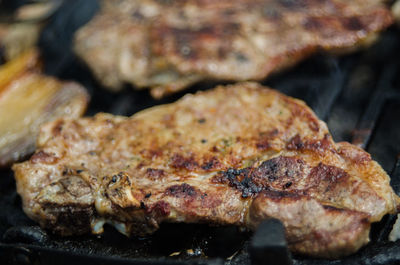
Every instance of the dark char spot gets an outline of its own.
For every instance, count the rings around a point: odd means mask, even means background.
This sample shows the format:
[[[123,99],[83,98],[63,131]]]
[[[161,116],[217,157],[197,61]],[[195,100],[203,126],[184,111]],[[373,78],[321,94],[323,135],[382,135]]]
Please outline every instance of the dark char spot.
[[[226,171],[219,173],[221,174],[223,179],[225,179],[229,182],[229,186],[233,187],[241,191],[242,193],[242,197],[245,198],[256,194],[261,191],[261,187],[257,186],[251,179],[249,176],[249,170],[248,168],[242,169],[237,169],[231,168]]]
[[[136,11],[132,13],[132,17],[137,20],[139,20],[139,21],[144,19],[145,18],[142,13],[140,13],[137,9]]]
[[[364,28],[362,23],[358,17],[352,17],[345,20],[344,20],[343,24],[346,29],[353,31],[362,30]]]
[[[178,154],[174,154],[172,157],[171,166],[175,168],[191,170],[196,169],[194,168],[198,167],[198,163],[195,160],[193,156],[189,157],[183,157],[182,155]]]
[[[323,23],[317,18],[313,17],[309,17],[303,25],[306,30],[318,30],[322,28],[323,27]]]
[[[212,178],[211,182],[216,183],[225,183],[232,187],[241,191],[243,198],[256,195],[263,190],[276,190],[288,188],[292,186],[294,181],[295,181],[301,177],[303,173],[302,169],[304,161],[289,157],[277,157],[263,162],[260,166],[255,168],[251,167],[240,169],[231,168],[226,171],[222,171],[214,177]]]
[[[235,54],[235,59],[239,62],[248,62],[249,60],[244,54],[237,52]]]
[[[164,176],[165,174],[164,170],[160,169],[147,168],[146,173],[147,176],[153,179],[159,178]]]
[[[283,188],[285,189],[289,188],[292,184],[292,182],[288,181],[290,182],[285,183],[285,184]]]
[[[165,195],[169,196],[173,196],[178,198],[182,198],[193,197],[197,195],[197,193],[195,189],[191,186],[188,184],[184,183],[180,185],[174,185],[167,188],[165,192]]]
[[[207,161],[202,164],[201,168],[205,170],[209,170],[217,168],[220,166],[220,163],[218,159],[219,158],[213,157],[211,159]]]

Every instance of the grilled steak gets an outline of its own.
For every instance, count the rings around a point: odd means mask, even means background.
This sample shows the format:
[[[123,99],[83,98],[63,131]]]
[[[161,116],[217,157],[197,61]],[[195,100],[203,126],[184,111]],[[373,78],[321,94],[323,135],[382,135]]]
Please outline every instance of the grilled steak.
[[[236,0],[210,1],[202,0],[170,1],[164,0],[126,1],[103,1],[103,7],[99,14],[76,33],[74,48],[76,52],[89,66],[97,77],[104,85],[116,90],[120,89],[125,82],[134,84],[136,88],[149,87],[154,97],[158,98],[182,89],[191,84],[206,79],[229,80],[260,80],[272,73],[292,65],[302,59],[319,50],[337,51],[347,51],[373,39],[378,31],[393,23],[391,13],[381,0],[355,1],[333,0]]]
[[[94,117],[75,119],[61,118],[42,127],[36,153],[27,161],[13,166],[17,183],[17,189],[22,198],[25,212],[43,226],[63,235],[89,233],[101,233],[104,222],[112,224],[120,231],[128,235],[141,235],[151,233],[158,229],[161,222],[173,222],[231,224],[254,229],[262,220],[272,217],[280,219],[285,225],[287,238],[291,249],[296,252],[321,257],[336,257],[352,253],[368,242],[371,222],[379,221],[384,214],[397,212],[400,201],[390,186],[387,174],[365,151],[348,143],[334,143],[326,127],[304,103],[254,83],[242,83],[182,97],[174,104],[158,106],[142,111],[129,118],[100,113]]]

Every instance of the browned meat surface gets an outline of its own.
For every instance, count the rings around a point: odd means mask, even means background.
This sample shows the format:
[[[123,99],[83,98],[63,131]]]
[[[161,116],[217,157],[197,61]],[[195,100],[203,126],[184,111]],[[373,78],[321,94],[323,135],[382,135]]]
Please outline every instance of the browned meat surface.
[[[181,0],[177,1],[157,0],[134,1],[115,0],[104,1],[102,10],[88,24],[78,31],[75,37],[75,51],[89,66],[97,77],[104,85],[116,90],[120,89],[123,83],[131,83],[137,88],[150,87],[153,96],[158,98],[182,89],[191,84],[205,79],[228,80],[260,80],[272,73],[292,65],[302,59],[319,50],[338,52],[344,52],[371,41],[376,37],[376,33],[392,23],[391,11],[379,0],[321,0],[224,0],[220,1],[198,0]]]
[[[354,252],[368,242],[371,222],[379,221],[384,214],[397,212],[399,201],[389,184],[389,178],[379,165],[363,150],[348,143],[334,143],[327,128],[303,102],[283,95],[254,83],[242,83],[182,97],[174,104],[158,106],[142,111],[129,118],[100,113],[94,117],[75,119],[61,118],[42,127],[36,152],[29,161],[14,165],[17,189],[22,198],[25,212],[43,226],[63,235],[90,233],[101,233],[104,222],[110,223],[126,235],[140,235],[155,232],[161,222],[211,223],[220,225],[231,224],[253,229],[264,219],[272,217],[280,219],[284,223],[290,248],[295,252],[322,257],[338,257]]]

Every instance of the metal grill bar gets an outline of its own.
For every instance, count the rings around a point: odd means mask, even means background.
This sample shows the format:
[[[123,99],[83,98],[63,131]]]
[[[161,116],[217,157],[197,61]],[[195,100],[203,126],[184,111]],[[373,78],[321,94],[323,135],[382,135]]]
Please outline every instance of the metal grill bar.
[[[380,114],[384,106],[387,99],[392,97],[398,94],[392,88],[391,84],[396,75],[398,64],[392,63],[387,66],[383,71],[382,77],[380,79],[377,88],[372,96],[367,108],[364,113],[361,119],[357,128],[354,132],[352,140],[352,143],[366,150],[374,129],[379,119]]]

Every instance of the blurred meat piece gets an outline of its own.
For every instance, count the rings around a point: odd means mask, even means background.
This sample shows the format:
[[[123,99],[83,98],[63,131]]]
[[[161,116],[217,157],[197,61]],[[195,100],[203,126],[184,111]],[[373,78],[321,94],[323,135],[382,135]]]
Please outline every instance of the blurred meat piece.
[[[35,147],[35,141],[39,130],[39,126],[44,122],[66,115],[70,117],[78,117],[82,115],[86,108],[89,98],[84,88],[77,84],[72,82],[62,82],[52,77],[47,76],[40,74],[40,64],[37,50],[29,50],[17,58],[0,67],[0,167],[5,166],[34,151]]]
[[[19,55],[35,46],[38,40],[42,25],[37,23],[15,23],[11,24],[0,24],[0,47],[2,55],[4,61],[9,61],[19,56]]]
[[[376,33],[392,23],[391,13],[381,0],[355,1],[333,0],[247,0],[227,0],[219,1],[197,0],[176,1],[158,0],[134,1],[103,1],[102,11],[85,26],[76,33],[74,48],[76,52],[89,66],[100,81],[112,90],[119,90],[124,83],[131,83],[137,88],[151,88],[152,95],[157,98],[181,90],[194,83],[205,79],[226,80],[261,80],[273,72],[277,72],[294,64],[318,50],[337,52],[349,51],[375,39]]]
[[[21,21],[43,21],[43,20],[48,18],[49,17],[58,9],[62,2],[62,0],[47,0],[43,1],[37,1],[33,3],[28,3],[20,7],[16,10],[14,15],[16,20]]]
[[[392,7],[392,12],[395,19],[398,25],[400,25],[400,0],[399,0],[395,2]]]

